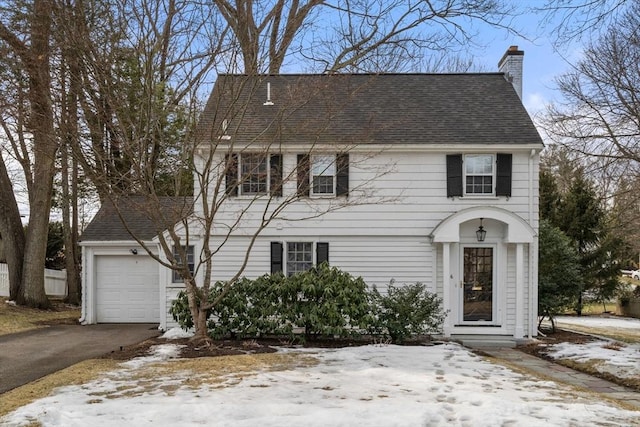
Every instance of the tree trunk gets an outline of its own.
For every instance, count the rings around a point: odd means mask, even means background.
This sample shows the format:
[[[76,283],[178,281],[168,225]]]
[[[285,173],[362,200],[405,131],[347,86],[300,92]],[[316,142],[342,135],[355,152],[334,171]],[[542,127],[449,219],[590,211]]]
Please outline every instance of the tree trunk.
[[[62,68],[68,67],[62,75],[60,84],[62,92],[63,130],[64,144],[61,148],[61,183],[63,200],[62,207],[64,244],[67,292],[65,303],[80,305],[80,276],[77,252],[78,252],[77,244],[78,226],[77,162],[69,154],[73,152],[73,145],[79,144],[78,129],[78,106],[79,80],[78,59],[76,51],[69,49],[63,49],[63,59]],[[70,82],[68,87],[66,81]]]
[[[66,202],[62,203],[64,245],[67,291],[65,302],[76,305],[80,304],[80,280],[78,266],[76,263],[77,255],[76,240],[74,237],[76,231],[73,227],[71,215],[77,211],[77,199],[74,199],[69,183],[69,164],[68,147],[64,146],[61,151],[62,178],[61,182],[63,198]]]
[[[29,99],[31,106],[30,128],[33,133],[33,146],[34,158],[32,191],[29,195],[30,207],[30,217],[26,240],[23,270],[23,297],[19,302],[32,307],[48,308],[50,304],[44,291],[44,268],[52,193],[53,177],[55,170],[55,157],[58,146],[56,142],[53,123],[53,112],[51,102],[50,49],[49,40],[51,33],[51,17],[53,6],[51,0],[35,0],[31,28],[31,45],[26,64],[29,77]]]

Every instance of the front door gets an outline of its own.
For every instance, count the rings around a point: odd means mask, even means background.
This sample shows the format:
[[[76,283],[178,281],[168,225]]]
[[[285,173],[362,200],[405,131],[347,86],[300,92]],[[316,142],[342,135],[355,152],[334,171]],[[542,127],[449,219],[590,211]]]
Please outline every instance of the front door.
[[[486,322],[493,323],[495,320],[494,273],[494,248],[485,246],[469,246],[463,248],[463,283],[461,319],[462,323],[479,322]]]

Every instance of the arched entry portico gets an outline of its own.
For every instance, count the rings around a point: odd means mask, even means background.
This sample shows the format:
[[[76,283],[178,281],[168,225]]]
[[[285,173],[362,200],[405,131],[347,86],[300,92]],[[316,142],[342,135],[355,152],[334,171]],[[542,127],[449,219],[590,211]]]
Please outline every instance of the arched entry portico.
[[[497,207],[473,207],[456,212],[443,220],[435,227],[429,237],[436,246],[438,255],[438,288],[442,290],[443,305],[448,314],[443,327],[445,336],[461,334],[508,335],[522,339],[526,333],[531,334],[534,329],[537,312],[537,294],[535,273],[537,262],[536,231],[523,219],[512,212]],[[486,233],[484,241],[478,242],[476,233],[481,223]]]

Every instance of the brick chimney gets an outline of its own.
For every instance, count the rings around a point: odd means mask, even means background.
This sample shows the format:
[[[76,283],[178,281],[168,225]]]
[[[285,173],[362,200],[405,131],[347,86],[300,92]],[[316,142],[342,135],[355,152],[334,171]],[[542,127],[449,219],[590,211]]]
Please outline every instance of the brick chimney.
[[[505,78],[512,84],[521,101],[522,99],[522,91],[523,85],[522,81],[523,71],[523,61],[524,51],[518,50],[518,46],[510,46],[501,59],[498,64],[499,72],[503,72],[505,74]]]

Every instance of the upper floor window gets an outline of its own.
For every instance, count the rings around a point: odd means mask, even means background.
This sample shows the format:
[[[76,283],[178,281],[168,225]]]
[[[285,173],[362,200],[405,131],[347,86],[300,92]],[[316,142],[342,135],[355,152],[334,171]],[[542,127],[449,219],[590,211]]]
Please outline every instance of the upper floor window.
[[[466,195],[490,195],[511,197],[512,187],[512,171],[513,155],[509,153],[497,153],[493,154],[446,154],[446,191],[447,197],[462,197]]]
[[[241,194],[266,194],[268,189],[268,175],[267,156],[259,153],[242,153],[240,159],[241,169],[240,167],[240,172]]]
[[[183,246],[182,248],[186,255],[186,263],[189,271],[193,276],[195,269],[195,261],[194,248],[193,244],[188,246]],[[173,250],[173,254],[179,266],[182,262],[181,254],[178,246],[174,246]],[[173,270],[173,274],[172,283],[178,283],[184,280],[180,274],[179,270]]]
[[[336,169],[335,160],[335,156],[325,155],[313,155],[311,158],[311,168],[312,190],[312,194],[317,195],[331,195],[335,194],[335,175]]]
[[[242,153],[233,153],[225,155],[224,171],[225,175],[225,192],[228,196],[249,195],[261,195],[282,196],[282,186],[283,182],[282,169],[282,154],[252,153]]]
[[[297,194],[301,197],[306,197],[316,195],[331,195],[348,197],[349,191],[349,153],[339,153],[335,155],[319,155],[297,154]]]
[[[494,159],[492,154],[475,154],[473,155],[466,155],[464,159],[465,183],[465,194],[493,194],[494,170]]]

